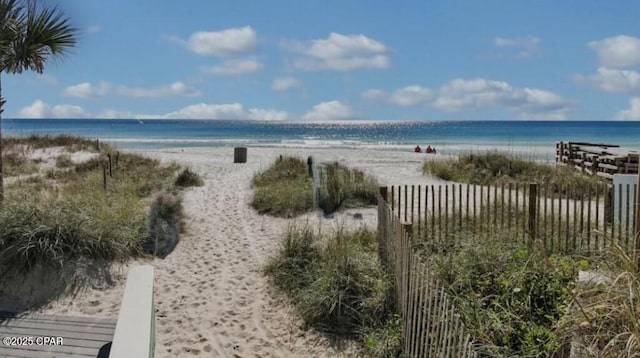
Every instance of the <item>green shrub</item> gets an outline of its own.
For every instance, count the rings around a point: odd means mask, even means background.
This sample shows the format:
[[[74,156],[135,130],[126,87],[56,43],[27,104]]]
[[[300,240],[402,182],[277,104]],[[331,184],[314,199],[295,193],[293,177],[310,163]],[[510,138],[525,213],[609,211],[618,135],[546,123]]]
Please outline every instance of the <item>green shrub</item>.
[[[486,152],[478,154],[461,154],[457,160],[433,160],[425,162],[423,166],[423,172],[431,174],[444,180],[450,180],[465,183],[484,185],[492,185],[510,182],[529,183],[537,183],[550,185],[553,192],[564,192],[568,187],[583,188],[580,192],[569,192],[570,198],[579,199],[585,194],[594,195],[597,189],[601,193],[606,189],[606,183],[594,176],[586,176],[567,167],[554,167],[550,165],[526,161],[509,155],[497,152]]]
[[[151,194],[171,186],[177,167],[173,165],[163,167],[158,161],[126,153],[120,155],[119,165],[113,168],[113,176],[107,178],[107,190],[103,190],[103,173],[101,164],[105,158],[95,158],[87,163],[75,164],[75,170],[50,170],[45,175],[28,178],[6,185],[5,196],[0,212],[0,271],[28,271],[37,266],[59,268],[71,265],[79,260],[110,261],[122,261],[132,257],[143,255],[143,243],[148,242],[151,230],[148,213],[150,200],[146,199]],[[25,140],[31,148],[44,148],[43,144],[35,141],[34,136],[24,139],[11,139],[11,143],[17,147],[25,148]],[[74,139],[46,137],[43,141],[50,144],[61,144],[67,141],[71,144],[87,143]],[[162,201],[163,212],[158,217],[179,207],[179,201]]]
[[[269,262],[266,269],[266,273],[270,275],[277,287],[292,295],[294,299],[297,298],[298,291],[307,287],[314,278],[316,274],[314,266],[320,255],[320,250],[318,246],[318,239],[309,226],[307,225],[301,227],[289,226],[284,239],[277,256],[273,257]]]
[[[201,177],[198,173],[191,171],[190,168],[184,168],[180,173],[176,179],[174,183],[175,186],[182,187],[198,186],[202,186],[204,183]]]
[[[348,168],[336,162],[323,166],[319,191],[319,200],[318,204],[325,214],[330,214],[343,208],[358,207],[377,204],[378,182],[374,179],[365,175],[362,171]]]
[[[252,207],[262,214],[267,214],[280,217],[294,217],[314,209],[314,197],[311,179],[308,176],[307,167],[305,162],[298,158],[290,157],[285,157],[278,160],[263,172],[256,175],[252,181],[254,191],[251,203]]]
[[[182,199],[177,195],[166,191],[157,194],[151,204],[149,216],[149,235],[143,246],[146,252],[163,258],[173,251],[178,242],[181,222],[182,218]]]
[[[566,310],[571,300],[571,292],[578,270],[587,267],[586,261],[569,257],[555,256],[548,257],[539,244],[531,249],[511,238],[516,234],[508,230],[493,233],[479,244],[475,235],[463,234],[458,237],[454,246],[425,256],[451,296],[465,324],[485,355],[490,356],[535,356],[539,354],[551,355],[559,349],[561,341],[553,329]]]
[[[377,260],[375,233],[364,229],[349,233],[339,232],[328,241],[322,238],[307,225],[302,227],[290,227],[280,250],[276,256],[270,260],[266,271],[272,278],[277,287],[288,293],[306,325],[338,338],[356,339],[362,344],[363,350],[368,356],[377,357],[394,356],[399,350],[402,334],[402,324],[395,314],[395,298],[391,279],[379,266]]]

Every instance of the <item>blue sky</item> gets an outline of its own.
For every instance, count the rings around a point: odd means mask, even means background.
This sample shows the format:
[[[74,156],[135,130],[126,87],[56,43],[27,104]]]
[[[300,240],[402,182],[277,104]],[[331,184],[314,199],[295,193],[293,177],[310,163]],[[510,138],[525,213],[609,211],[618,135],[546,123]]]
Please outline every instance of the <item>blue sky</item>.
[[[290,120],[324,121],[333,120],[640,120],[640,1],[549,1],[484,0],[480,1],[351,1],[347,0],[229,1],[190,0],[185,2],[121,0],[46,0],[59,6],[80,31],[79,42],[70,55],[50,63],[43,74],[2,75],[2,89],[7,102],[4,116],[10,118],[162,118]]]

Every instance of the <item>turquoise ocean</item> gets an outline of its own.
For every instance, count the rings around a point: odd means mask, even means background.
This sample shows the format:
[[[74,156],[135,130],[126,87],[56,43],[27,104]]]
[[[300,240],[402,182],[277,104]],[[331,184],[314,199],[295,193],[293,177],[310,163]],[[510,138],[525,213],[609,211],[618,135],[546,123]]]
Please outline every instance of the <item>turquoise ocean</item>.
[[[555,143],[559,141],[580,141],[619,145],[636,151],[640,146],[640,122],[622,121],[454,121],[428,122],[342,122],[338,123],[268,122],[233,120],[160,120],[110,119],[4,119],[2,127],[4,135],[23,136],[34,134],[73,134],[107,142],[121,149],[142,149],[147,150],[172,148],[232,146],[314,148],[337,148],[369,150],[411,151],[415,145],[436,147],[441,154],[456,154],[473,151],[496,150],[532,159],[555,160]]]

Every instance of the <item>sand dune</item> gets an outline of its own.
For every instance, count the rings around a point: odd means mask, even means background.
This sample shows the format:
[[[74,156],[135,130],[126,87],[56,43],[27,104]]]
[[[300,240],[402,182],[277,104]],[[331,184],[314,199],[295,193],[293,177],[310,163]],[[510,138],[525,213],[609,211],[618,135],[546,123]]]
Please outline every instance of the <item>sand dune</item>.
[[[186,191],[184,202],[187,228],[175,250],[165,259],[157,259],[151,262],[155,269],[155,296],[157,312],[156,331],[156,357],[196,356],[209,357],[324,357],[351,356],[349,349],[339,354],[320,334],[301,330],[300,323],[286,298],[271,288],[262,270],[267,259],[276,252],[285,228],[293,220],[281,219],[259,215],[248,206],[251,196],[250,181],[254,174],[265,168],[281,154],[292,154],[305,158],[312,154],[317,161],[338,161],[376,176],[384,184],[402,184],[435,183],[439,181],[423,177],[419,170],[425,156],[414,153],[340,150],[304,150],[269,148],[249,148],[247,164],[232,164],[233,148],[199,148],[144,153],[150,156],[187,165],[203,175],[206,185]],[[89,288],[75,297],[68,297],[53,303],[44,309],[44,313],[76,315],[117,316],[127,270],[125,266],[115,270],[114,285],[106,288]],[[363,219],[353,219],[353,209],[327,220],[316,213],[294,220],[308,220],[323,230],[333,230],[340,226],[374,226],[376,222],[376,209],[362,209]]]

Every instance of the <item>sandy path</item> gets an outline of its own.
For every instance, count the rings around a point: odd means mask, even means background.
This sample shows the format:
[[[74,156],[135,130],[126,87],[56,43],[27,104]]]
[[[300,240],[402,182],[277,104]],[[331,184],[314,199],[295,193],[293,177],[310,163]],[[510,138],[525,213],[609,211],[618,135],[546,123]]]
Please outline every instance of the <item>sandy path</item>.
[[[289,220],[257,215],[248,204],[252,194],[250,184],[252,175],[267,167],[283,150],[266,150],[250,154],[250,161],[246,164],[231,163],[232,147],[182,152],[145,153],[169,161],[178,161],[203,174],[206,185],[186,191],[184,199],[185,215],[187,229],[175,250],[165,259],[157,259],[150,262],[155,268],[155,299],[157,312],[156,331],[156,357],[193,356],[214,357],[327,357],[346,356],[350,353],[337,353],[318,333],[301,331],[300,323],[287,300],[270,286],[262,270],[269,257],[275,253]],[[76,315],[117,316],[127,270],[124,266],[115,277],[114,285],[105,289],[89,289],[74,298],[68,297],[53,303],[45,309],[45,313]],[[375,224],[375,209],[365,209],[365,220],[353,220],[349,212],[329,220],[319,218],[314,214],[306,216],[329,230],[343,224],[350,225]]]

